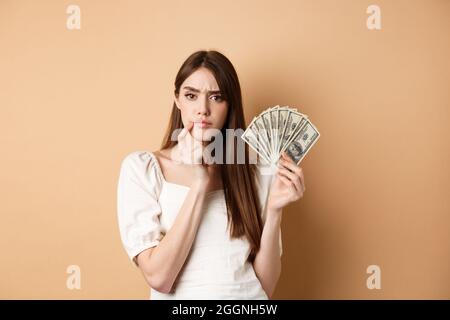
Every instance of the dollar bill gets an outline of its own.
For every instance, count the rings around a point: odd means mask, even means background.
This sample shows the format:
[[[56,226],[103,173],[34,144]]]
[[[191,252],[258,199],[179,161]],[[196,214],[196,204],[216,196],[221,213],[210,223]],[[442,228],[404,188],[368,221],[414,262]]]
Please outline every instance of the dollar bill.
[[[258,132],[254,133],[256,132],[252,129],[252,124],[250,124],[244,132],[241,137],[258,155],[268,163],[270,163],[270,156],[266,151],[260,140],[263,137]]]
[[[285,147],[283,151],[286,151],[286,154],[298,165],[302,160],[315,143],[316,143],[320,136],[320,134],[316,127],[308,120],[305,120],[305,123],[289,143]]]
[[[276,164],[279,160],[281,153],[285,151],[297,164],[303,159],[306,154],[316,142],[320,136],[320,134],[316,127],[312,124],[308,116],[305,114],[298,112],[297,108],[293,108],[288,106],[281,106],[277,105],[269,108],[253,119],[242,136],[243,140],[266,162],[272,164]]]

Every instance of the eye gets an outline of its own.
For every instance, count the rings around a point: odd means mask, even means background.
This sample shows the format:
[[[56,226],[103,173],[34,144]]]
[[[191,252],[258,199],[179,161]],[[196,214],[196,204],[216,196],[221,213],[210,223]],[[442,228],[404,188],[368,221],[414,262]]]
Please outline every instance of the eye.
[[[189,100],[194,100],[196,96],[195,95],[191,93],[187,93],[186,95],[185,93],[185,97]]]
[[[220,102],[224,101],[223,100],[223,99],[221,95],[214,95],[210,97],[215,101]]]

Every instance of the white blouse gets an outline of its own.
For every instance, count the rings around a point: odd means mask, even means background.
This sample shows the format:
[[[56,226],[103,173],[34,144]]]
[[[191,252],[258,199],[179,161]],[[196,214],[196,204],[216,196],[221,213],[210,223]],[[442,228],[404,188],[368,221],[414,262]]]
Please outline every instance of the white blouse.
[[[227,226],[226,204],[223,189],[207,193],[203,207],[204,213],[189,255],[173,286],[173,292],[166,294],[150,288],[151,299],[196,299],[200,300],[221,299],[268,299],[254,271],[252,264],[247,261],[251,249],[246,237],[231,240]],[[161,168],[155,155],[148,151],[134,151],[122,160],[117,190],[117,203],[118,221],[122,243],[130,259],[135,262],[135,257],[144,250],[158,245],[164,235],[171,227],[179,211],[190,188],[182,185],[171,183],[165,180]],[[274,168],[258,165],[256,184],[262,211],[262,219],[265,223],[265,206],[271,181],[273,177]],[[282,255],[282,242],[280,229],[279,247]]]

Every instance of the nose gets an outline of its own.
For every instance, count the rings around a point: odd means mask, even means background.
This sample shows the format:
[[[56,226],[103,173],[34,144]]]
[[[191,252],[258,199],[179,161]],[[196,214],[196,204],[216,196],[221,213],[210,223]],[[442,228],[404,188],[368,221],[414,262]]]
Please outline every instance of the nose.
[[[203,116],[203,115],[207,116],[210,114],[209,105],[207,97],[203,99],[199,99],[196,112],[198,116]]]

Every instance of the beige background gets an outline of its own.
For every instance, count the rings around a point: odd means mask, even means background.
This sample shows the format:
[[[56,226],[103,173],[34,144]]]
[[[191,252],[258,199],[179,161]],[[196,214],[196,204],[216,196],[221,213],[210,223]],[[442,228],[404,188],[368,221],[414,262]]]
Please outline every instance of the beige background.
[[[120,243],[116,218],[116,188],[120,162],[125,155],[136,150],[158,149],[168,120],[175,74],[186,57],[197,49],[218,49],[234,63],[241,80],[247,121],[267,107],[278,104],[295,106],[311,117],[323,136],[303,162],[307,189],[304,198],[285,210],[282,226],[284,247],[283,270],[275,297],[292,299],[367,298],[450,298],[449,138],[450,100],[450,0],[340,1],[210,1],[31,1],[0,0],[0,135],[1,151],[0,298],[121,299],[147,299],[149,290],[139,272],[129,261]],[[369,31],[366,26],[367,8],[372,3],[381,7],[382,30]],[[68,31],[66,8],[71,3],[81,7],[81,30]],[[67,266],[73,264],[81,267],[81,290],[66,289]],[[366,268],[373,263],[381,267],[381,290],[368,290]]]

